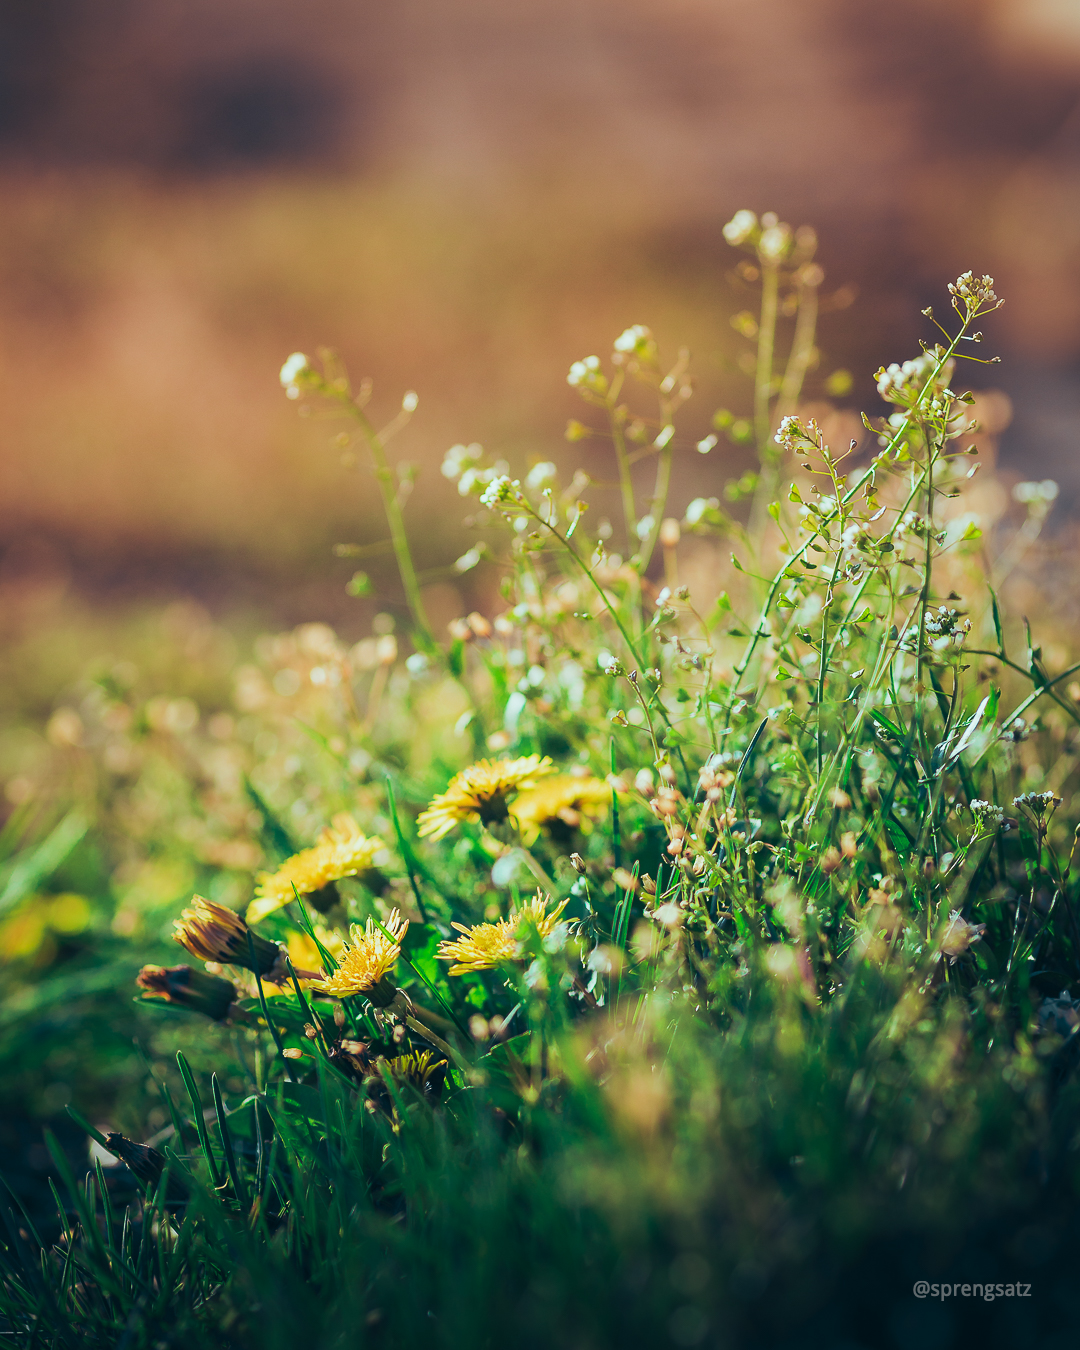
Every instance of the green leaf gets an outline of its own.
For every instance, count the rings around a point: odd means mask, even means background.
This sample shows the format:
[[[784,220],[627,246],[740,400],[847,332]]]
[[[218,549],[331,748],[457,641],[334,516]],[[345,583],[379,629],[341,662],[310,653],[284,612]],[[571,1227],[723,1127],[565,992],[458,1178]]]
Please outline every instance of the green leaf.
[[[0,896],[0,915],[11,909],[57,871],[87,832],[90,822],[80,811],[72,811],[60,821],[47,837],[34,849],[18,857],[8,876],[7,882]]]
[[[968,523],[961,537],[961,541],[972,541],[982,538],[982,531],[973,521]]]
[[[1004,657],[1005,651],[1001,619],[998,602],[996,594],[992,588],[989,587],[992,605],[992,614],[996,638],[1000,652]]]

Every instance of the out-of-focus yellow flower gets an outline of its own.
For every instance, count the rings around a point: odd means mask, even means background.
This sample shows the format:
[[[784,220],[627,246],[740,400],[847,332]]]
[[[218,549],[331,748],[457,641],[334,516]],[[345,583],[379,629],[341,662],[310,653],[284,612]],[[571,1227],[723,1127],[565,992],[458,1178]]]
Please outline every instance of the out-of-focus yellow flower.
[[[612,790],[605,782],[591,777],[562,774],[548,778],[517,796],[509,812],[527,844],[531,844],[543,829],[558,831],[560,825],[567,831],[589,827],[591,821],[603,815],[610,805]]]
[[[281,950],[278,945],[253,933],[241,916],[224,906],[196,895],[174,924],[174,939],[194,956],[204,961],[238,965],[265,976],[277,969],[284,973],[280,962]]]
[[[400,944],[409,926],[409,921],[402,918],[398,910],[394,909],[384,925],[385,933],[369,918],[363,931],[357,924],[351,927],[349,940],[340,956],[338,970],[321,982],[320,990],[334,997],[346,997],[362,994],[380,1006],[387,1006],[398,992],[386,978],[400,954]]]
[[[318,970],[322,968],[322,958],[315,942],[304,931],[293,931],[288,937],[287,948],[290,961],[297,972]],[[325,928],[321,925],[315,925],[314,930],[319,942],[336,960],[340,961],[345,949],[345,940],[339,932]]]
[[[522,938],[530,925],[535,927],[543,939],[549,936],[554,929],[568,901],[564,900],[551,912],[547,913],[548,897],[538,890],[535,896],[508,918],[494,923],[485,923],[469,928],[455,922],[451,925],[464,935],[457,940],[442,942],[437,953],[437,959],[456,962],[450,967],[449,974],[454,975],[494,968],[499,965],[520,959]]]
[[[247,912],[248,921],[257,923],[274,911],[291,903],[297,893],[301,896],[310,895],[343,878],[355,876],[373,869],[375,857],[386,847],[380,839],[365,837],[351,816],[342,814],[335,817],[331,827],[323,831],[316,845],[291,857],[274,873],[263,873],[258,877],[256,895]]]
[[[509,800],[524,789],[533,787],[537,780],[554,773],[554,766],[548,757],[533,755],[512,760],[481,760],[458,773],[452,780],[445,792],[435,797],[418,819],[418,834],[439,840],[462,821],[476,821],[487,824],[506,819],[509,813]]]
[[[0,925],[0,957],[13,960],[36,955],[49,957],[48,948],[56,949],[51,935],[71,935],[86,930],[92,919],[92,910],[86,898],[80,894],[67,892],[53,896],[32,896]]]
[[[381,1061],[394,1080],[401,1084],[407,1084],[427,1096],[437,1096],[441,1089],[448,1065],[445,1058],[437,1057],[433,1051],[423,1050]]]

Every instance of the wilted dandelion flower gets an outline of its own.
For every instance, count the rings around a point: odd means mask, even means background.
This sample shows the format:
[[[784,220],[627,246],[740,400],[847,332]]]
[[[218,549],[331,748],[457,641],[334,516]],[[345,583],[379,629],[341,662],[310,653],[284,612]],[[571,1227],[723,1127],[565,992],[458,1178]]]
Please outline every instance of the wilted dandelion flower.
[[[339,998],[363,994],[379,1006],[387,1006],[398,991],[385,979],[400,954],[400,944],[409,926],[409,921],[402,918],[398,910],[394,909],[384,925],[385,933],[377,927],[370,917],[364,929],[354,924],[350,930],[350,938],[340,955],[338,969],[321,982],[320,987],[323,992]]]
[[[385,1068],[397,1082],[410,1085],[426,1095],[438,1095],[443,1083],[448,1065],[446,1059],[437,1057],[434,1051],[422,1050],[384,1060]]]
[[[484,923],[468,928],[456,922],[451,925],[464,936],[456,940],[442,942],[437,953],[437,959],[456,962],[450,967],[449,974],[456,975],[488,969],[521,959],[521,942],[528,925],[535,926],[541,937],[546,938],[553,932],[568,901],[564,900],[551,912],[547,913],[548,897],[538,890],[535,896],[507,919],[492,923]]]
[[[242,966],[264,976],[269,975],[277,968],[282,971],[280,946],[253,933],[243,918],[225,906],[196,895],[174,924],[174,939],[193,955],[201,960]]]
[[[524,789],[533,787],[536,781],[555,772],[550,757],[532,755],[512,760],[481,760],[458,773],[451,781],[446,791],[436,796],[418,819],[418,831],[421,837],[429,836],[435,840],[441,839],[463,820],[487,824],[506,819],[509,813],[508,800]]]
[[[519,794],[509,812],[526,842],[531,843],[544,828],[558,833],[560,824],[564,832],[589,826],[590,821],[604,814],[610,804],[612,789],[604,782],[596,778],[566,774],[554,776]]]
[[[255,898],[247,910],[249,922],[257,922],[293,901],[297,892],[301,896],[314,895],[337,880],[373,871],[375,858],[386,847],[381,839],[365,837],[351,816],[343,814],[335,817],[332,826],[323,831],[316,846],[302,851],[286,861],[276,872],[260,874]]]
[[[144,1000],[159,1000],[200,1013],[216,1021],[226,1020],[238,996],[237,988],[227,979],[184,965],[169,967],[147,965],[140,970],[136,983],[143,992]]]
[[[970,948],[973,942],[980,940],[986,930],[985,924],[973,924],[963,919],[959,911],[951,911],[949,922],[940,939],[940,949],[951,965]]]

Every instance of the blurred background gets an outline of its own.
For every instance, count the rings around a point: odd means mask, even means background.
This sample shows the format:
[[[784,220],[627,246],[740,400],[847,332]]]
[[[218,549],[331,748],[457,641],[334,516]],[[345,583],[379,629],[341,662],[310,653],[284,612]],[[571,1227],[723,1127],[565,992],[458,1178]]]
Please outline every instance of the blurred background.
[[[344,594],[354,564],[333,557],[332,544],[382,538],[369,479],[343,473],[331,426],[301,422],[276,382],[285,355],[325,344],[340,350],[355,378],[374,377],[376,410],[394,411],[405,388],[420,392],[420,409],[394,453],[422,470],[409,513],[419,526],[421,565],[437,570],[461,551],[458,502],[436,468],[450,443],[476,440],[524,470],[530,458],[568,459],[562,428],[579,406],[565,384],[566,367],[636,321],[651,324],[667,352],[690,344],[703,390],[689,421],[745,397],[726,375],[737,340],[727,320],[740,307],[719,226],[742,206],[817,226],[828,285],[848,307],[822,321],[823,374],[842,365],[856,374],[852,405],[874,407],[873,368],[913,353],[927,302],[944,309],[944,284],[967,267],[994,274],[1008,302],[988,333],[1004,365],[968,368],[971,384],[1003,387],[1014,405],[1002,462],[1061,481],[1060,515],[1080,488],[1075,432],[1080,405],[1080,9],[1074,0],[904,0],[880,10],[855,0],[573,0],[311,1],[301,8],[278,0],[4,0],[0,15],[0,532],[0,593],[9,616],[80,600],[98,606],[189,595],[213,612],[244,608],[271,622],[325,619],[358,637],[372,608]],[[698,463],[683,496],[714,493],[732,471],[733,448]]]

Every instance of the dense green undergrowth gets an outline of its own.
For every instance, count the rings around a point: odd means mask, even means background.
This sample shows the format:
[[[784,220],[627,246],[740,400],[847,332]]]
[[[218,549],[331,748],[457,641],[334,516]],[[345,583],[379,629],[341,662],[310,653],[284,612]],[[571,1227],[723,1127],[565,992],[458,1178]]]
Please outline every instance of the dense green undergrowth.
[[[4,943],[26,1000],[71,1016],[59,973],[47,997],[26,973],[80,895],[45,883],[79,859],[85,833],[117,864],[94,948],[160,958],[169,923],[195,963],[144,966],[138,1016],[155,1103],[117,1106],[147,1145],[90,1123],[96,1169],[85,1178],[54,1139],[58,1218],[9,1209],[2,1298],[9,1333],[24,1345],[617,1345],[960,1345],[977,1325],[990,1345],[1047,1344],[1076,1318],[1067,1260],[1076,1236],[1078,922],[1074,848],[1079,684],[1007,611],[998,594],[1054,499],[1052,483],[1019,484],[1020,526],[1001,531],[961,361],[979,358],[993,282],[965,274],[919,356],[875,375],[885,410],[857,419],[823,400],[845,390],[841,372],[816,391],[814,328],[822,279],[811,233],[741,211],[725,230],[760,308],[736,316],[756,383],[747,417],[717,410],[714,435],[687,440],[678,415],[693,391],[686,352],[669,365],[640,325],[569,372],[586,408],[567,436],[609,440],[611,483],[535,463],[519,481],[478,446],[454,446],[442,469],[470,505],[477,542],[456,566],[492,568],[501,604],[453,621],[448,644],[431,629],[403,518],[410,478],[386,457],[417,399],[380,429],[332,355],[289,358],[281,382],[306,410],[340,419],[342,452],[369,457],[401,575],[403,602],[351,649],[321,624],[264,641],[236,672],[231,706],[208,710],[189,695],[140,699],[122,669],[105,673],[49,726],[58,753],[75,755],[86,783],[63,836],[12,853]],[[669,515],[674,456],[718,455],[720,436],[757,446],[759,469]],[[1001,1283],[1014,1292],[964,1306],[915,1300],[916,1279]],[[84,1018],[100,1017],[116,971],[87,957]]]

